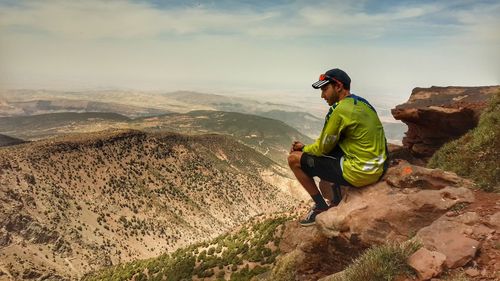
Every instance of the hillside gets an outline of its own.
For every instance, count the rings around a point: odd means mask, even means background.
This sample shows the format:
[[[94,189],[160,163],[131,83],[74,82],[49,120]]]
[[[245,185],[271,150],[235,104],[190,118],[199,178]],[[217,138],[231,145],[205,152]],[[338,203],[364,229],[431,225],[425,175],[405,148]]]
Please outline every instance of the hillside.
[[[10,135],[30,140],[56,136],[57,135],[78,132],[78,128],[82,126],[90,126],[94,128],[89,131],[97,131],[118,126],[131,120],[127,117],[114,113],[87,112],[83,113],[66,112],[62,113],[52,113],[28,116],[0,117],[0,132]]]
[[[0,147],[2,146],[6,146],[18,144],[24,143],[25,141],[20,139],[11,137],[6,135],[0,134]]]
[[[500,193],[500,167],[499,163],[500,155],[500,91],[493,96],[488,106],[482,113],[477,126],[459,139],[447,143],[436,152],[429,161],[429,166],[455,172],[460,175],[474,180],[482,189],[495,192]]]
[[[107,268],[103,270],[89,274],[83,280],[129,280],[133,277],[137,280],[200,280],[211,279],[244,281],[270,270],[280,253],[279,246],[284,230],[284,223],[291,218],[282,213],[272,218],[256,217],[237,230],[227,233],[207,242],[194,244],[171,253],[167,253],[151,259],[136,261]]]
[[[170,114],[163,116],[147,118],[142,118],[134,120],[132,128],[137,128],[148,129],[156,131],[162,131],[166,130],[192,134],[207,133],[217,133],[230,135],[278,163],[287,166],[286,161],[290,145],[293,140],[301,140],[306,143],[312,142],[313,140],[302,134],[295,129],[279,121],[254,115],[244,114],[232,112],[208,111],[195,111],[185,114]]]
[[[153,257],[189,244],[217,236],[259,214],[271,214],[297,207],[297,202],[285,188],[290,181],[282,176],[283,170],[266,157],[227,137],[219,135],[186,136],[169,133],[149,134],[137,131],[107,131],[93,134],[69,136],[0,149],[0,210],[0,270],[5,275],[24,279],[77,277],[106,265]]]

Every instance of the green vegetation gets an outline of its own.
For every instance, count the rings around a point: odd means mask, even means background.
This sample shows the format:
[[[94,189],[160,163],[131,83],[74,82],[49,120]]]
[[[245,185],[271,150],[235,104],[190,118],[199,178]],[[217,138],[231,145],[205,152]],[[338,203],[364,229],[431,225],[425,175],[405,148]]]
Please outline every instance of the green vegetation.
[[[451,275],[444,278],[443,280],[448,281],[469,281],[469,279],[463,272],[459,272],[461,273]]]
[[[230,280],[246,281],[269,270],[279,253],[277,245],[282,234],[277,228],[289,219],[283,216],[254,223],[251,227],[245,228],[234,234],[221,235],[210,242],[201,243],[178,250],[171,254],[165,254],[152,259],[137,261],[104,269],[92,275],[86,276],[83,280],[128,280],[134,277],[137,280],[177,280],[190,279],[194,276],[202,278],[215,276],[223,280],[225,276],[230,276]]]
[[[299,251],[293,251],[279,259],[273,269],[270,276],[267,280],[280,281],[284,281],[295,280],[297,279],[296,272],[296,265],[299,258]]]
[[[438,168],[454,172],[461,176],[474,180],[478,187],[486,191],[500,192],[500,187],[498,184],[500,181],[500,167],[497,160],[500,159],[500,93],[496,93],[493,97],[488,106],[482,114],[478,126],[457,140],[447,143],[436,152],[430,160],[428,166],[431,168]]]
[[[421,243],[413,240],[410,240],[402,243],[391,243],[375,246],[369,249],[358,258],[341,273],[337,274],[331,281],[356,281],[360,280],[373,281],[388,281],[392,280],[399,275],[412,274],[412,270],[406,263],[407,258],[421,247]]]

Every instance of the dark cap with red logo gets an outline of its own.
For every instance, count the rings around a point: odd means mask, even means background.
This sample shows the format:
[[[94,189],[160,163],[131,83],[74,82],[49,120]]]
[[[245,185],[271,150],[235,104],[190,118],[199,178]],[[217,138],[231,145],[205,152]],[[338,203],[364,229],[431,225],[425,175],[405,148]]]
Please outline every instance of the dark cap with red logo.
[[[311,85],[313,88],[318,89],[325,85],[332,82],[341,83],[345,89],[350,89],[350,86],[351,80],[347,73],[340,69],[336,68],[334,69],[329,70],[325,73],[320,75],[319,80]]]

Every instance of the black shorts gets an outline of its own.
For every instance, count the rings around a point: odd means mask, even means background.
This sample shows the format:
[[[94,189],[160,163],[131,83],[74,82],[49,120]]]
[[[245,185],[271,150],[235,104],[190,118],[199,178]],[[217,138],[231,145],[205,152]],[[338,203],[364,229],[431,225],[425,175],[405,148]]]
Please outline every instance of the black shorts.
[[[313,177],[318,177],[323,180],[324,180],[341,185],[353,186],[343,178],[340,160],[344,154],[340,147],[336,146],[334,150],[330,154],[326,156],[315,156],[304,152],[302,155],[300,160],[301,168],[308,176]]]

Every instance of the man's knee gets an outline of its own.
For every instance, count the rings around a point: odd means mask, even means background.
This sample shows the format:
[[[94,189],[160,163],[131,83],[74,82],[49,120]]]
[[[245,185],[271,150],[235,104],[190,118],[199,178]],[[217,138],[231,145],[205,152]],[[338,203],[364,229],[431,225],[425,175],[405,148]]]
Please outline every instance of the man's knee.
[[[300,161],[302,154],[302,152],[297,151],[289,154],[288,159],[288,163],[291,169],[292,168],[300,168]]]

